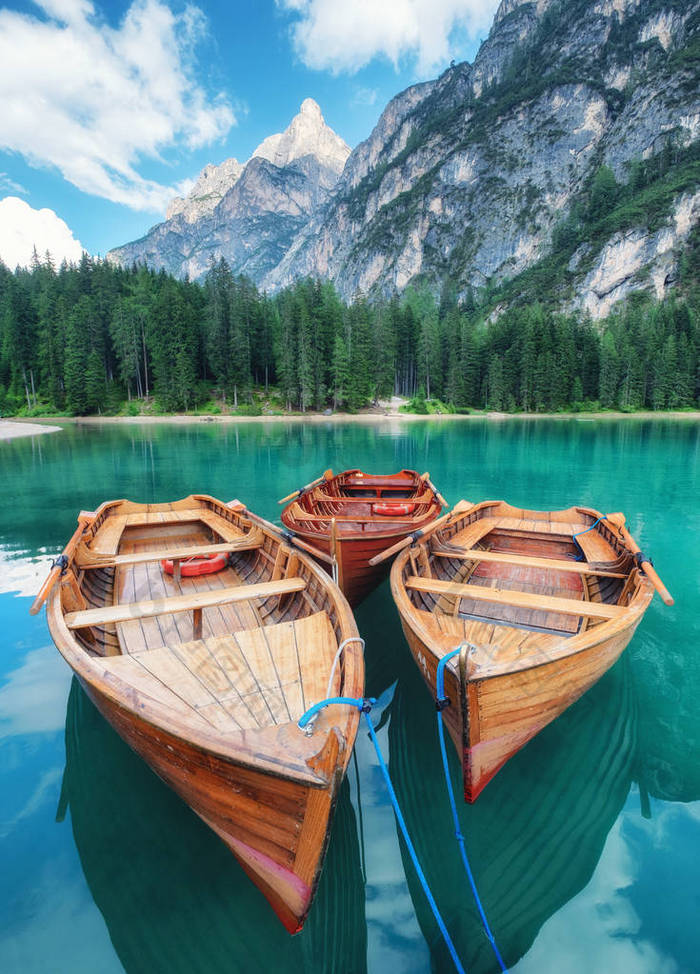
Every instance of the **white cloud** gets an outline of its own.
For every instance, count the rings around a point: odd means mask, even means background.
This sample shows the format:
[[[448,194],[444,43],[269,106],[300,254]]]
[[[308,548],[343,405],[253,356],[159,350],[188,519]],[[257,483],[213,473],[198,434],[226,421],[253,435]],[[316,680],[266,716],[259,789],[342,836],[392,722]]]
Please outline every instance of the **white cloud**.
[[[14,180],[6,172],[0,172],[0,192],[18,193],[23,195],[27,195],[27,190],[20,184]]]
[[[397,65],[402,58],[415,57],[419,74],[428,74],[459,53],[458,39],[474,35],[489,27],[499,0],[383,0],[379,3],[375,0],[276,0],[279,7],[292,13],[296,18],[292,31],[295,47],[304,64],[315,69],[329,69],[335,73],[357,71],[378,56],[384,56]]]
[[[0,200],[0,258],[10,269],[14,269],[17,265],[26,266],[30,264],[34,246],[42,261],[46,250],[50,252],[56,265],[64,259],[75,262],[80,259],[83,249],[81,245],[65,222],[52,210],[47,208],[36,210],[17,197],[10,196]]]
[[[378,93],[377,89],[365,87],[358,87],[355,92],[352,99],[353,106],[372,107],[376,102],[378,97]]]
[[[65,724],[66,704],[72,676],[70,669],[52,645],[27,652],[21,666],[6,675],[6,681],[0,689],[0,731],[5,738],[18,735],[51,733],[61,730]]]
[[[162,161],[164,151],[179,144],[195,149],[223,137],[236,121],[230,104],[223,94],[211,98],[195,78],[195,47],[206,31],[205,16],[192,4],[176,15],[162,0],[134,0],[116,30],[101,20],[90,0],[36,0],[46,15],[44,20],[5,9],[0,11],[0,102],[2,109],[0,148],[19,153],[34,166],[55,166],[65,178],[83,191],[138,209],[163,211],[174,190],[140,174],[139,166],[145,158]]]

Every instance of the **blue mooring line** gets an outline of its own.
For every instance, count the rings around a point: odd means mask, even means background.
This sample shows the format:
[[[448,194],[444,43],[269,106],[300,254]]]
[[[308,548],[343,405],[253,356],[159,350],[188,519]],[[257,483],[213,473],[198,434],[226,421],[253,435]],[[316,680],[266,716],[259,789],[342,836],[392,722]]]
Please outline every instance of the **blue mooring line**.
[[[456,837],[465,869],[481,919],[484,931],[492,946],[502,972],[508,971],[487,920],[477,889],[466,851],[465,844],[465,839],[461,831],[453,788],[449,770],[444,731],[444,726],[441,709],[445,706],[444,684],[446,663],[461,652],[461,646],[442,657],[438,663],[436,680],[437,702],[438,706],[437,715],[438,732],[444,772]]]
[[[594,522],[594,523],[587,528],[572,535],[572,539],[578,547],[581,554],[578,555],[575,560],[580,561],[585,560],[585,554],[579,543],[575,540],[578,536],[587,533],[597,526],[602,521],[606,519],[608,515],[603,515]]]
[[[335,697],[322,701],[309,708],[299,721],[298,726],[303,728],[313,716],[327,705],[338,703],[345,703],[354,706],[364,714],[368,728],[387,787],[394,811],[419,880],[455,966],[459,974],[466,974],[438,908],[419,862],[394,790],[369,713],[372,703],[377,702],[373,699],[339,698]]]
[[[575,533],[571,536],[574,539],[580,535],[587,533],[593,529],[599,523],[607,518],[607,515],[603,515],[594,522],[594,523],[587,528],[581,531]]]

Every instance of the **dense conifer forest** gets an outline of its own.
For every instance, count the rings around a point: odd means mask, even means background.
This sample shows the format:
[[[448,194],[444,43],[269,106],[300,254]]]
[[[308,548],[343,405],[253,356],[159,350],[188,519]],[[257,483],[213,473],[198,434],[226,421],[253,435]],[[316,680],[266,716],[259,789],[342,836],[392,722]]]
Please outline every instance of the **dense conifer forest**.
[[[137,415],[146,406],[151,412],[232,411],[252,415],[265,411],[356,410],[394,394],[410,398],[410,411],[468,411],[474,409],[539,412],[572,409],[679,409],[697,407],[700,394],[700,293],[696,246],[683,258],[676,294],[662,302],[635,295],[601,324],[578,314],[560,314],[542,302],[516,305],[496,316],[469,297],[461,302],[446,288],[440,300],[414,290],[388,302],[343,304],[331,285],[306,279],[272,297],[260,293],[248,279],[234,276],[224,261],[212,265],[203,285],[138,268],[125,269],[84,255],[79,265],[55,268],[50,257],[35,257],[31,268],[11,271],[0,263],[0,411],[3,415],[98,414]]]

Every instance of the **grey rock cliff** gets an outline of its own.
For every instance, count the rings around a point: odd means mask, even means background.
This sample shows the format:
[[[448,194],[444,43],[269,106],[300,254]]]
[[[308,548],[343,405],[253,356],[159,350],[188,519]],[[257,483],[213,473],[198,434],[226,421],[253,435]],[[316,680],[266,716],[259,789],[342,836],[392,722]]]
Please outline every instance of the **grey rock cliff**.
[[[699,0],[540,0],[536,3],[504,0],[473,65],[458,64],[435,81],[408,89],[388,104],[372,135],[352,152],[332,198],[293,242],[279,265],[264,277],[263,285],[272,290],[309,274],[332,279],[346,299],[361,294],[391,294],[419,281],[437,290],[449,278],[461,292],[516,275],[550,252],[553,230],[584,196],[594,173],[603,163],[611,167],[620,183],[629,180],[631,161],[652,157],[671,143],[680,150],[697,140],[700,126],[697,61]],[[663,262],[667,266],[697,218],[697,206],[690,220],[676,220],[679,199],[669,208],[663,236]],[[656,293],[664,292],[654,271],[661,251],[652,243],[636,249],[629,281],[654,280]],[[590,260],[573,286],[581,291],[576,302],[596,315],[610,308],[610,301],[595,299]],[[600,248],[600,260],[606,267],[619,241],[612,240]],[[635,229],[640,239],[655,235],[642,225]]]

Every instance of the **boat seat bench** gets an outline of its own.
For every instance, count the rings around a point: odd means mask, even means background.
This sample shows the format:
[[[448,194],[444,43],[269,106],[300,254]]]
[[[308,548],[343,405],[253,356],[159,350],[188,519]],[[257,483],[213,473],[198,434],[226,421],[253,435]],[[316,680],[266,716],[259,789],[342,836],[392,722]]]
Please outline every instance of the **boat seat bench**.
[[[623,579],[628,576],[623,573],[601,570],[582,562],[569,561],[562,559],[553,559],[525,556],[503,552],[474,549],[452,551],[446,548],[432,549],[431,553],[436,556],[461,560],[494,562],[516,566],[529,567],[603,577]]]
[[[458,584],[448,581],[411,576],[404,583],[408,589],[439,595],[447,595],[527,609],[535,609],[575,616],[596,618],[608,620],[617,618],[629,611],[626,607],[604,603],[539,595],[515,590],[507,590],[469,584]]]
[[[66,614],[64,618],[69,629],[79,629],[87,627],[128,622],[136,619],[149,618],[175,612],[194,611],[195,638],[200,638],[196,633],[198,627],[201,631],[201,609],[214,607],[229,603],[280,596],[302,591],[306,586],[306,581],[299,577],[278,580],[249,585],[237,585],[208,591],[153,600],[119,604],[84,610]]]
[[[176,561],[216,554],[224,554],[261,547],[263,540],[262,531],[256,531],[247,536],[229,542],[176,548],[167,550],[139,552],[109,557],[102,557],[98,555],[93,560],[89,558],[90,552],[86,551],[83,556],[85,560],[78,559],[77,563],[79,568],[83,570],[135,565],[164,560]]]

